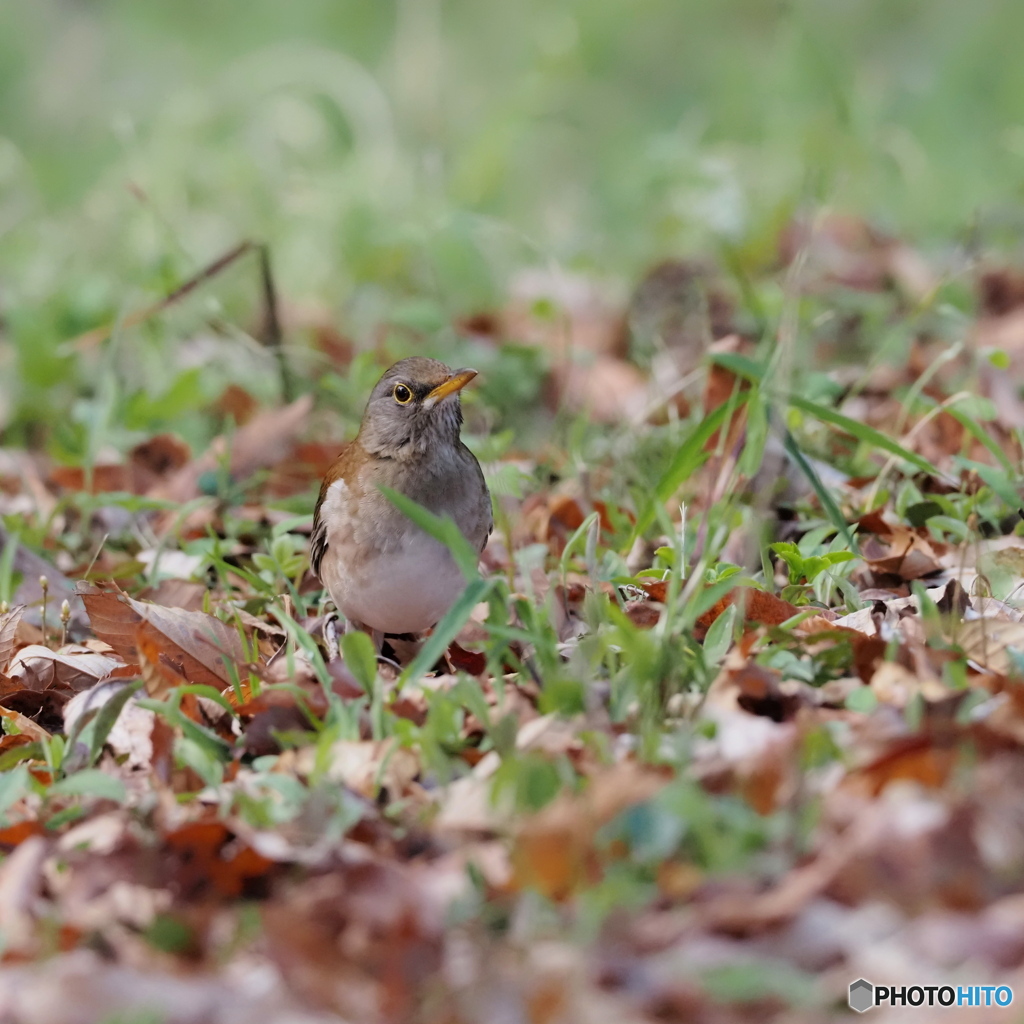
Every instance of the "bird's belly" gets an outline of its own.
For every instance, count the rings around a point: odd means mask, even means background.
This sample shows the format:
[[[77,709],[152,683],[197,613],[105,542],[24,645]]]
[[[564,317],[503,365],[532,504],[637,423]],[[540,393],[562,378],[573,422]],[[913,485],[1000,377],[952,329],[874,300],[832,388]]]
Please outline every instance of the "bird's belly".
[[[408,535],[403,545],[395,550],[377,553],[363,560],[357,571],[341,565],[324,580],[338,608],[347,619],[386,633],[416,633],[435,625],[442,617],[465,587],[465,580],[446,547],[424,533]]]

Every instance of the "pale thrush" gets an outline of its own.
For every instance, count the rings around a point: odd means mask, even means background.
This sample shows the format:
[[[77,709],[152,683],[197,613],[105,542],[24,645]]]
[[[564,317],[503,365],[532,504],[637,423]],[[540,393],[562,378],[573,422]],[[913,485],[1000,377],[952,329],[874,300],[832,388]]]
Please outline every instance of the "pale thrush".
[[[437,360],[417,357],[400,360],[386,371],[371,393],[357,437],[345,449],[324,478],[319,494],[311,539],[311,565],[351,627],[370,631],[379,645],[383,634],[418,633],[438,623],[467,583],[447,547],[418,527],[380,491],[381,484],[405,495],[437,516],[450,516],[475,550],[482,551],[493,525],[490,498],[479,463],[460,438],[462,419],[459,391],[477,375],[474,369],[453,370]]]

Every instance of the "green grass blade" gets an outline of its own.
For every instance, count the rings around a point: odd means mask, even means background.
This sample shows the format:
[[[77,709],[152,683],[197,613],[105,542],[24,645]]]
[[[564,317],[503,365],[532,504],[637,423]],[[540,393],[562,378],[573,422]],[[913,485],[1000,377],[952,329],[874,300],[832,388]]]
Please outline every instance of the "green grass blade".
[[[128,683],[109,698],[102,706],[96,716],[89,752],[89,766],[94,765],[99,758],[103,747],[112,729],[126,704],[136,692],[142,688],[143,680],[139,679]]]
[[[738,409],[747,399],[741,393],[735,402],[723,403],[693,429],[680,446],[674,458],[654,489],[651,499],[639,515],[628,546],[649,527],[656,517],[655,506],[667,501],[685,480],[689,478],[712,453],[705,451],[705,446],[715,432],[722,427],[731,410]]]
[[[790,432],[786,430],[784,438],[784,447],[811,485],[829,519],[849,544],[851,550],[859,555],[859,547],[843,514],[817,473],[799,448]]]
[[[467,581],[472,580],[478,576],[478,567],[479,555],[450,517],[435,515],[405,495],[385,486],[380,486],[380,490],[389,501],[418,527],[448,548]]]
[[[469,584],[455,603],[436,627],[415,658],[403,672],[400,681],[400,688],[410,681],[420,677],[430,670],[455,638],[469,617],[476,605],[487,598],[492,582],[478,577]]]
[[[1014,477],[1018,474],[1012,462],[1000,446],[976,421],[951,404],[944,409],[993,455],[1007,473]]]
[[[789,395],[787,400],[790,405],[824,422],[840,428],[858,440],[903,459],[922,471],[941,479],[943,475],[936,467],[925,458],[910,451],[891,438],[869,426],[826,407],[797,395]]]

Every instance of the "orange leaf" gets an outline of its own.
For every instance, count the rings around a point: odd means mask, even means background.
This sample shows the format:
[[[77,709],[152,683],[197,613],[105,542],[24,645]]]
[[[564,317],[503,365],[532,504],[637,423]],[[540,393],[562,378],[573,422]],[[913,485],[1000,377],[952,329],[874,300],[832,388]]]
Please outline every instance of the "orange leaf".
[[[716,619],[730,606],[742,602],[745,621],[759,623],[765,625],[780,625],[801,611],[796,606],[772,594],[750,587],[736,587],[717,602],[697,620],[697,635],[700,640]]]
[[[25,820],[1,829],[0,830],[0,846],[8,850],[18,845],[30,837],[44,834],[45,830],[42,824],[35,820]]]
[[[600,872],[595,841],[598,830],[629,807],[650,799],[666,782],[660,775],[625,761],[595,777],[582,795],[561,796],[527,821],[519,831],[511,854],[515,885],[536,889],[552,900],[568,897],[581,883],[594,881]]]

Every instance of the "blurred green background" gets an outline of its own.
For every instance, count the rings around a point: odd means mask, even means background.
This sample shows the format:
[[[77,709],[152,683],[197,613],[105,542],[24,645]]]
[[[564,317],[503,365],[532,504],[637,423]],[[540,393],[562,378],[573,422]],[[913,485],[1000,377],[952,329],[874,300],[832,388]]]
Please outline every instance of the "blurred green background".
[[[755,269],[771,266],[779,228],[802,203],[826,203],[857,213],[925,248],[1018,244],[1024,179],[1024,5],[1010,0],[793,0],[543,0],[250,0],[245,1],[35,0],[0,4],[0,426],[8,442],[43,437],[59,457],[82,457],[97,413],[88,402],[117,369],[120,390],[102,414],[122,421],[130,396],[165,397],[182,365],[175,347],[215,312],[251,330],[256,276],[238,269],[179,309],[132,334],[132,345],[85,356],[68,351],[65,339],[152,300],[245,237],[270,242],[280,291],[291,307],[314,310],[363,342],[393,317],[442,334],[450,318],[497,304],[518,267],[557,265],[628,283],[660,257],[729,249]],[[157,408],[136,408],[135,430],[174,421],[213,398],[225,380],[251,373],[243,350]]]

